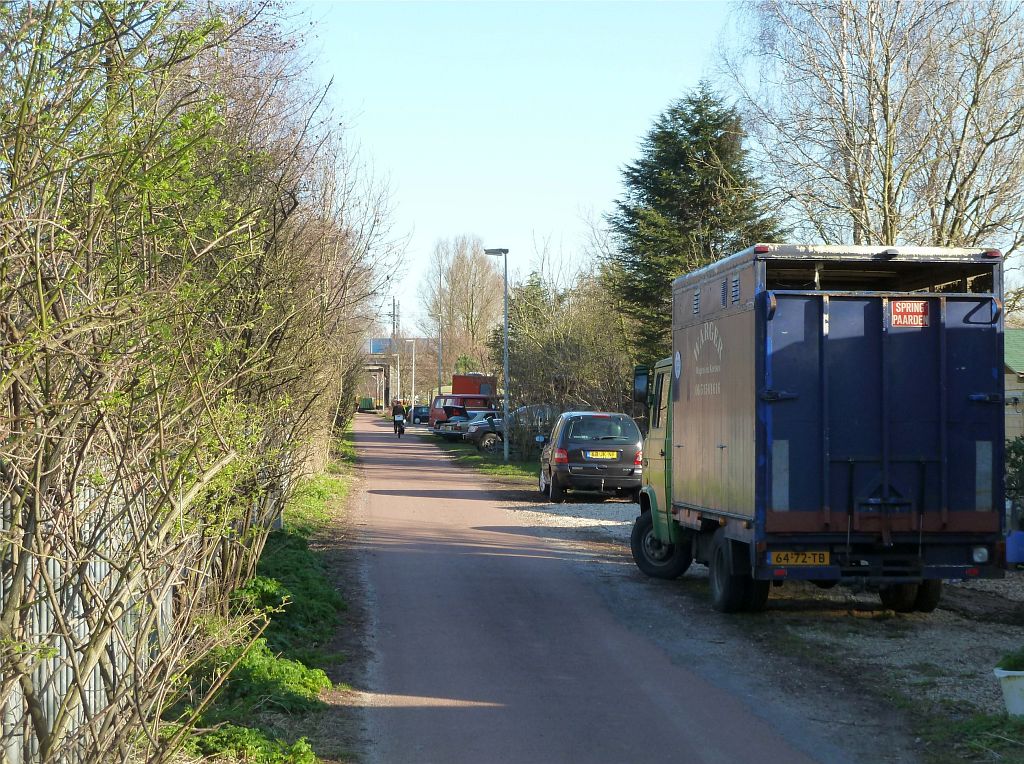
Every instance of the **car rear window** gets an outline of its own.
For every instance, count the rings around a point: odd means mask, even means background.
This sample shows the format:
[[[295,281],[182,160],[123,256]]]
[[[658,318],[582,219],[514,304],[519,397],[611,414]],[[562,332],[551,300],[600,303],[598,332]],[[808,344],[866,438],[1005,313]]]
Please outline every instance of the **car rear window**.
[[[567,436],[569,441],[593,441],[598,440],[623,443],[634,443],[640,440],[640,433],[632,419],[624,415],[612,415],[608,416],[588,416],[574,418],[570,421]]]

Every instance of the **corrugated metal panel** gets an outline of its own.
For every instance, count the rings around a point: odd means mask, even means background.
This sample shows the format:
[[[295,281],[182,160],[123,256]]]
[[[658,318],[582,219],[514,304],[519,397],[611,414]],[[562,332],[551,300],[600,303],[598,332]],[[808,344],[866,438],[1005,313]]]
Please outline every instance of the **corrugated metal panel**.
[[[68,732],[55,755],[59,761],[75,764],[89,760],[90,729],[85,715],[96,717],[105,712],[118,713],[111,705],[98,664],[88,671],[79,693],[75,692],[75,666],[81,666],[81,646],[87,643],[91,626],[82,593],[86,586],[101,596],[112,592],[112,566],[104,559],[94,557],[82,565],[60,556],[60,549],[43,561],[46,576],[35,577],[38,588],[26,615],[27,640],[49,654],[35,662],[30,674],[49,731],[65,703],[69,717]],[[6,698],[0,698],[0,758],[4,764],[29,764],[39,759],[38,739],[21,688],[15,683]],[[130,541],[130,528],[125,518],[116,521],[120,507],[107,502],[104,511],[82,527],[82,535],[100,543],[106,554],[114,558]],[[132,681],[133,673],[125,641],[119,640],[115,629],[106,648],[113,680],[119,683]],[[0,602],[6,602],[12,585],[11,558],[15,552],[12,544],[5,549],[6,559],[0,561]],[[85,486],[74,497],[76,515],[88,515],[99,497],[96,488]],[[168,585],[158,605],[157,631],[163,630],[173,617],[172,591]],[[7,502],[0,513],[0,531],[8,535],[12,529],[11,504]],[[132,635],[132,610],[131,606],[121,620],[122,633]],[[38,571],[39,558],[28,560],[30,578]]]

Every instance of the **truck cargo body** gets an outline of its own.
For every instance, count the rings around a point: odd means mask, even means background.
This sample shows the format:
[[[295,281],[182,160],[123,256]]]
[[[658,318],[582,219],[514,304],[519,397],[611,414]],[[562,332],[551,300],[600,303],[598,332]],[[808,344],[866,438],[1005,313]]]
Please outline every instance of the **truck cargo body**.
[[[705,556],[714,529],[735,544],[734,568],[757,580],[859,580],[874,584],[1001,575],[997,560],[1003,513],[1002,262],[994,250],[758,245],[673,282],[672,357],[657,366],[669,410],[649,436],[666,442],[645,447],[645,454],[665,452],[664,483],[644,490],[655,516],[653,534],[664,543],[691,543],[696,560]]]
[[[480,395],[495,398],[497,394],[497,377],[479,373],[470,373],[468,374],[453,374],[452,379],[452,394],[459,395]]]

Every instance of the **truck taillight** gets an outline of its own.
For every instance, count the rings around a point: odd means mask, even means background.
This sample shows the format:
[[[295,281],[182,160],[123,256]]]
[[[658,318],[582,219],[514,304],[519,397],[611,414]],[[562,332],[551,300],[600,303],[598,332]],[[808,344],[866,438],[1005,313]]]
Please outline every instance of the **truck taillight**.
[[[995,249],[991,250],[983,251],[983,256],[987,258],[1001,258],[1002,254],[1000,250]]]
[[[634,461],[634,466],[641,466],[642,462],[643,454],[642,449],[638,449],[635,456]]]
[[[568,464],[568,455],[566,450],[559,448],[554,451],[554,455],[553,459],[554,463],[559,464]]]

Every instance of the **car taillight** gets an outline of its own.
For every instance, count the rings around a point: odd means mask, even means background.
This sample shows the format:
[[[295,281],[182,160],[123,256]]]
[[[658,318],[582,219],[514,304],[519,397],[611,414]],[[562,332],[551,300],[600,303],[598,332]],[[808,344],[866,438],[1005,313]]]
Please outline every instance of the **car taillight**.
[[[554,451],[554,455],[553,459],[554,463],[559,464],[568,464],[568,455],[566,450],[559,448]]]
[[[641,448],[636,453],[634,460],[634,466],[642,466],[642,461],[643,453]]]

